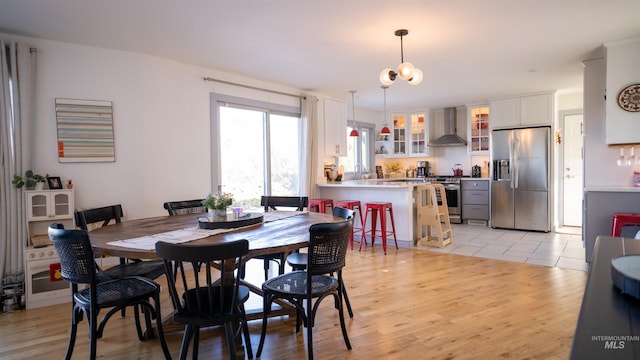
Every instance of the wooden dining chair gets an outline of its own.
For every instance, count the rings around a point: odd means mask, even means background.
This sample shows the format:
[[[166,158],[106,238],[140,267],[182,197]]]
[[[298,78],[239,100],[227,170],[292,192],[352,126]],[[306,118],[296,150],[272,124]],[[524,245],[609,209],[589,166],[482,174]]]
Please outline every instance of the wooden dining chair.
[[[316,313],[321,301],[331,295],[337,305],[342,333],[347,349],[352,349],[347,333],[343,311],[341,281],[342,283],[342,270],[345,265],[346,252],[349,246],[349,240],[353,224],[349,221],[335,223],[322,223],[313,225],[309,228],[308,257],[307,271],[294,271],[269,279],[262,285],[263,297],[263,320],[260,341],[256,357],[260,358],[264,343],[271,305],[276,299],[283,299],[297,308],[296,331],[300,330],[301,322],[307,329],[307,351],[309,360],[313,360],[313,347],[312,330]],[[336,273],[337,277],[330,275]]]
[[[198,214],[207,212],[207,208],[203,204],[204,199],[193,199],[195,200],[175,201],[170,201],[163,204],[164,208],[168,211],[169,216],[179,215],[192,214]]]
[[[246,239],[210,245],[196,245],[174,244],[161,241],[156,244],[156,255],[163,259],[167,275],[168,288],[175,310],[172,321],[186,325],[180,352],[180,359],[186,359],[189,345],[193,339],[193,360],[198,358],[200,327],[224,326],[231,360],[236,358],[236,339],[243,333],[248,357],[253,358],[244,304],[248,300],[250,293],[249,288],[240,284],[240,268],[244,267],[245,257],[249,251],[249,243]],[[219,271],[209,265],[214,262],[220,265]],[[235,333],[233,330],[233,325],[240,323]]]
[[[171,359],[163,333],[160,297],[160,285],[146,278],[140,277],[127,277],[109,280],[100,280],[88,232],[84,230],[65,230],[63,224],[57,223],[51,225],[48,229],[48,235],[55,248],[60,260],[62,278],[71,283],[72,291],[72,313],[70,334],[65,359],[70,359],[74,348],[78,325],[85,315],[88,321],[90,346],[89,359],[95,359],[97,351],[97,340],[101,338],[106,324],[113,314],[129,306],[142,307],[144,312],[156,320],[157,331],[165,358]],[[139,338],[143,342],[138,314],[136,310],[135,322]],[[100,310],[110,308],[99,322],[98,317]],[[148,300],[153,298],[153,306]],[[80,287],[85,284],[89,287]]]
[[[308,197],[304,196],[261,196],[261,206],[263,206],[265,212],[279,210],[284,210],[303,211],[308,205]],[[268,278],[268,276],[270,261],[273,261],[278,264],[278,274],[283,275],[285,268],[285,259],[288,254],[282,253],[273,254],[261,255],[254,257],[254,259],[262,259],[264,263],[263,267],[264,271],[265,282]]]
[[[98,267],[99,279],[104,280],[119,279],[134,276],[139,276],[154,280],[165,274],[164,265],[161,260],[154,260],[142,261],[138,259],[130,259],[120,258],[120,264],[104,269]],[[88,231],[92,224],[96,224],[101,227],[108,226],[111,222],[120,223],[123,216],[123,212],[121,204],[117,204],[108,206],[77,211],[74,214],[76,224],[80,229]],[[148,314],[145,314],[145,320],[147,331],[146,337],[153,338],[153,331]],[[125,316],[125,311],[123,308],[121,316]],[[134,307],[137,316],[138,307]],[[140,332],[138,336],[144,336]]]

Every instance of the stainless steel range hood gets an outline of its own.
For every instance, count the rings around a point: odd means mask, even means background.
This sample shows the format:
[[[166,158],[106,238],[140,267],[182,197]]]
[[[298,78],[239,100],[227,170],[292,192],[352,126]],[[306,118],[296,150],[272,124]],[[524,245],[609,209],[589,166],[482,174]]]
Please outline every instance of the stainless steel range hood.
[[[428,146],[437,147],[460,146],[465,146],[468,142],[456,134],[456,125],[457,109],[454,107],[444,108],[444,135],[433,141],[429,142]]]

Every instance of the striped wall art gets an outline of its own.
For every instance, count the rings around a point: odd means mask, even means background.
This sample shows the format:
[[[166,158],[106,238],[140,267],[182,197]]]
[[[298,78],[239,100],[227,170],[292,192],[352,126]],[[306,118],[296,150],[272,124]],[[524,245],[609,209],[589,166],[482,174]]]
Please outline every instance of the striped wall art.
[[[112,101],[101,101],[55,98],[58,146],[58,156],[59,162],[115,162],[115,157],[113,122],[113,114]]]

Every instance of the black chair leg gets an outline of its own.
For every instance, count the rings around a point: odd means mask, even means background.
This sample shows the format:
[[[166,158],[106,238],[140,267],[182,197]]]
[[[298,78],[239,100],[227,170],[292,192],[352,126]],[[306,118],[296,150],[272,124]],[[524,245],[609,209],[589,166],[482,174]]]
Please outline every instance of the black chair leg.
[[[160,299],[159,294],[154,297],[154,310],[158,335],[164,355],[166,360],[171,360],[171,355],[168,348],[165,337],[162,324],[161,307]],[[147,331],[152,331],[151,329]],[[147,312],[152,310],[148,310]]]
[[[134,320],[138,337],[140,341],[144,341],[145,339],[144,334],[143,334],[141,325],[140,320],[139,312],[136,304],[134,314]]]
[[[308,360],[313,360],[313,347],[312,332],[314,321],[314,315],[312,303],[312,299],[309,297],[307,300],[307,313],[306,317],[307,325],[307,338],[308,356]]]
[[[259,345],[256,356],[258,358],[260,358],[262,351],[266,334],[267,325],[268,319],[268,313],[270,310],[270,300],[268,295],[264,293],[263,298],[263,313],[262,326],[260,340]]]
[[[145,308],[146,307],[142,307],[142,310],[144,314],[146,330],[144,334],[144,338],[147,340],[151,340],[155,338],[155,336],[153,328],[151,323],[151,319],[153,318],[152,314],[150,310]],[[136,306],[136,311],[138,310]]]
[[[264,261],[263,265],[264,271],[264,276],[266,282],[268,279],[268,273],[270,265],[269,262],[271,260],[267,259],[262,260]]]
[[[90,354],[89,358],[92,360],[96,359],[97,349],[97,340],[98,336],[97,323],[97,315],[96,311],[90,311],[88,322],[89,322],[89,326],[90,348]]]
[[[65,360],[70,360],[73,352],[76,337],[77,333],[77,323],[74,315],[71,320],[71,326],[69,340],[66,353],[65,356]]]
[[[350,303],[347,293],[346,288],[344,285],[344,282],[341,282],[342,293],[350,318],[353,318],[353,312]]]
[[[245,342],[245,346],[247,350],[247,354],[249,359],[253,359],[253,355],[248,326],[245,309],[244,306],[241,306],[240,309],[242,316],[242,320],[241,318]]]
[[[193,334],[193,351],[192,358],[193,360],[197,360],[198,359],[199,347],[200,327],[196,326],[194,329]]]
[[[339,317],[343,336],[347,349],[351,350],[351,345],[348,336],[346,328],[342,303],[342,287],[338,287],[338,296],[340,304],[339,307]],[[338,280],[342,281],[341,275]]]
[[[235,339],[234,332],[232,326],[230,322],[226,322],[224,325],[225,332],[230,355],[230,359],[234,360],[237,358],[235,346]]]
[[[193,335],[193,326],[189,325],[187,325],[184,332],[180,350],[180,354],[179,356],[180,360],[186,360],[186,356],[188,351],[189,344]]]

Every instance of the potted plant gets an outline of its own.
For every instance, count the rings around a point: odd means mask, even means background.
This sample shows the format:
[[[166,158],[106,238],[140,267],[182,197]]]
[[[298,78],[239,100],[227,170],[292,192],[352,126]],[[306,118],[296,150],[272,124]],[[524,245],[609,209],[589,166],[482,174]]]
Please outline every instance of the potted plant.
[[[213,195],[213,193],[209,193],[202,203],[206,207],[210,210],[210,213],[212,217],[212,221],[217,222],[226,221],[226,210],[233,202],[233,195],[229,193],[218,193],[217,195]]]
[[[41,190],[44,188],[44,184],[48,177],[48,174],[43,176],[35,173],[31,170],[27,170],[24,177],[18,175],[14,175],[12,182],[17,188],[21,188],[21,187],[26,185],[26,189],[30,190],[33,189]]]

